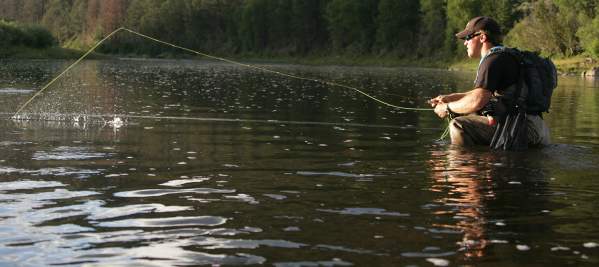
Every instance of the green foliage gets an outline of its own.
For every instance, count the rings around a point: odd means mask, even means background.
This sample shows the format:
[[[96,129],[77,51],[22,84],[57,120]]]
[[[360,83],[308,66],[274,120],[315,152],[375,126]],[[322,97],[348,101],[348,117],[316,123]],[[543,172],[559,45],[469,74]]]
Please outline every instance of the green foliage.
[[[85,31],[85,27],[86,23],[85,16],[87,9],[87,0],[75,0],[71,9],[68,16],[69,18],[69,23],[71,23],[70,27],[72,28],[72,32],[76,33],[80,33]]]
[[[60,42],[64,42],[70,39],[74,38],[76,33],[74,32],[69,19],[70,1],[68,0],[49,0],[47,4],[47,9],[42,20],[42,24],[48,28],[58,40]]]
[[[240,34],[242,38],[242,46],[245,51],[258,50],[263,50],[267,48],[268,42],[270,36],[268,18],[269,0],[247,0],[241,14]]]
[[[327,29],[327,23],[324,12],[329,0],[292,0],[292,13],[290,23],[294,31],[291,37],[295,51],[300,54],[305,54],[313,49],[321,49],[327,46],[329,39],[329,33]]]
[[[457,49],[461,47],[461,41],[456,39],[454,35],[458,32],[464,29],[465,26],[470,19],[480,15],[481,1],[475,0],[447,0],[447,22],[444,47],[446,52],[450,55],[461,55],[463,50]]]
[[[507,37],[506,43],[511,46],[516,46],[527,49],[537,51],[547,55],[571,56],[581,52],[580,42],[575,34],[580,26],[579,16],[575,11],[575,9],[563,7],[561,8],[552,2],[538,1],[533,4],[530,8],[528,16],[516,24]]]
[[[577,34],[581,41],[581,43],[587,53],[595,58],[599,59],[599,16],[597,16],[589,23],[581,27]]]
[[[440,45],[445,43],[446,20],[445,1],[443,0],[420,0],[420,26],[418,34],[417,51],[416,50],[418,57],[433,56],[438,57],[444,52],[440,49]]]
[[[37,48],[47,48],[56,45],[57,43],[56,39],[52,35],[47,29],[39,25],[27,25],[23,27],[23,35],[22,44],[28,47]]]
[[[414,43],[417,37],[417,33],[413,29],[418,28],[419,18],[419,2],[411,0],[380,0],[378,7],[376,42],[376,46],[381,52],[392,51],[396,51],[403,55],[408,55],[411,51]]]
[[[11,46],[23,46],[33,48],[47,48],[56,44],[56,40],[47,29],[37,25],[20,25],[16,23],[0,20],[0,47],[5,48]]]
[[[177,41],[183,30],[177,23],[178,18],[183,18],[185,14],[183,12],[181,17],[173,13],[186,11],[184,7],[178,6],[174,2],[165,0],[132,0],[128,8],[124,23],[126,26],[152,36],[161,36],[161,39],[172,42]],[[105,52],[146,54],[147,55],[156,56],[170,49],[155,43],[146,42],[138,37],[134,36],[119,36],[118,41],[108,43],[101,51]],[[160,12],[167,10],[171,8],[169,12],[164,15]],[[101,38],[103,34],[99,34],[96,39]],[[172,30],[167,27],[171,27],[178,30]],[[180,3],[186,1],[176,1]],[[167,23],[173,23],[172,26]]]
[[[30,27],[23,33],[24,27],[9,26],[5,21],[0,27],[0,45],[13,45],[46,46],[54,42],[54,36],[64,46],[85,49],[116,28],[124,26],[172,43],[213,54],[240,55],[316,56],[387,57],[406,60],[417,59],[451,60],[464,58],[463,43],[454,37],[472,17],[483,15],[494,17],[507,35],[506,45],[539,51],[546,55],[567,56],[585,54],[598,57],[599,38],[597,17],[599,6],[598,0],[387,0],[0,0],[0,18],[43,25],[51,34],[41,28]],[[171,55],[184,52],[131,35],[119,34],[100,47],[102,52],[152,56]]]
[[[561,10],[566,10],[570,13],[572,13],[583,16],[590,17],[594,17],[599,6],[599,2],[596,0],[553,0],[556,6]]]
[[[0,47],[6,47],[14,45],[20,42],[19,40],[21,35],[19,30],[15,23],[7,22],[3,20],[1,21],[0,22]]]
[[[333,48],[355,54],[369,53],[374,43],[374,37],[376,33],[376,24],[375,20],[378,10],[378,0],[354,0],[350,1],[344,0],[333,0],[326,6],[326,16],[328,23]]]
[[[502,29],[505,35],[508,30],[512,28],[516,20],[520,16],[518,11],[516,7],[520,4],[521,0],[495,0],[493,1],[483,1],[481,8],[481,15],[489,16],[494,18],[498,22]]]

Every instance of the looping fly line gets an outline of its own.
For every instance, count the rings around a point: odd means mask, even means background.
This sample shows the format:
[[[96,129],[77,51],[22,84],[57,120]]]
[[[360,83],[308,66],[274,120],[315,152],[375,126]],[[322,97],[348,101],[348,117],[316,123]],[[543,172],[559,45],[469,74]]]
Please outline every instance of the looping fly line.
[[[13,116],[15,119],[19,113],[35,98],[85,58],[105,41],[109,39],[118,32],[122,31],[126,31],[152,41],[186,51],[190,53],[236,65],[271,73],[295,79],[315,82],[337,87],[353,90],[377,102],[390,107],[403,110],[422,111],[430,111],[430,108],[415,108],[398,106],[388,103],[368,94],[357,88],[350,86],[334,82],[310,78],[303,77],[274,70],[258,66],[246,64],[224,58],[214,56],[197,51],[154,38],[124,27],[120,27],[109,34],[98,42],[79,58],[62,72],[43,87],[18,109]]]

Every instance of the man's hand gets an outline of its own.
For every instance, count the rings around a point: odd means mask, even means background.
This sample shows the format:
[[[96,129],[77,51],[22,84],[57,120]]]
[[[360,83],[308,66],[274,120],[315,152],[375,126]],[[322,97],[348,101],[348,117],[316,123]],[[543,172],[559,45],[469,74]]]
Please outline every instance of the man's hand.
[[[433,107],[435,107],[434,112],[441,118],[445,118],[448,114],[447,108],[447,104],[443,102],[439,102]]]
[[[429,100],[428,103],[431,104],[432,107],[436,107],[439,104],[446,101],[447,100],[445,95],[440,95],[435,98]]]
[[[428,103],[432,105],[431,106],[435,108],[434,111],[440,118],[444,118],[448,115],[447,108],[447,102],[451,99],[446,95],[440,95],[435,98],[429,100]]]

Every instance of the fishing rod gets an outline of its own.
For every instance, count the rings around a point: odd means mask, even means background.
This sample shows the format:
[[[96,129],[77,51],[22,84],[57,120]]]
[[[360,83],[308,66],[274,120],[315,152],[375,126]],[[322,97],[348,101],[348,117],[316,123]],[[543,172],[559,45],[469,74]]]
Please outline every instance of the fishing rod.
[[[405,107],[391,104],[375,97],[355,87],[335,82],[312,78],[310,78],[278,71],[264,67],[248,64],[220,57],[215,56],[187,48],[152,37],[124,27],[120,27],[109,34],[98,42],[79,58],[44,86],[22,105],[17,110],[11,118],[15,119],[19,118],[19,113],[26,107],[38,96],[42,93],[60,78],[78,64],[96,49],[104,42],[109,39],[117,33],[121,31],[125,31],[149,40],[169,46],[194,54],[220,61],[244,67],[258,70],[282,76],[300,80],[315,82],[335,87],[339,87],[352,90],[361,94],[366,97],[383,105],[402,110],[419,111],[429,111],[434,110],[429,108],[423,108]]]

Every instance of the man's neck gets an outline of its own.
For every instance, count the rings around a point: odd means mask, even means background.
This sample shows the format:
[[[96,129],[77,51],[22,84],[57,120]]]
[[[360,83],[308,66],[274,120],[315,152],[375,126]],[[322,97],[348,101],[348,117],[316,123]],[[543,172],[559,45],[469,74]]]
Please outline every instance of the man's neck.
[[[484,58],[487,54],[491,52],[491,48],[495,47],[493,46],[496,46],[489,42],[484,42],[481,49],[481,58]]]

